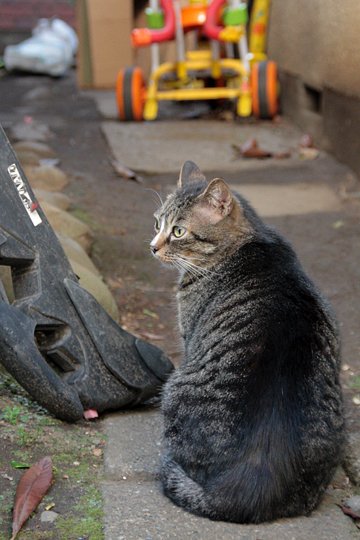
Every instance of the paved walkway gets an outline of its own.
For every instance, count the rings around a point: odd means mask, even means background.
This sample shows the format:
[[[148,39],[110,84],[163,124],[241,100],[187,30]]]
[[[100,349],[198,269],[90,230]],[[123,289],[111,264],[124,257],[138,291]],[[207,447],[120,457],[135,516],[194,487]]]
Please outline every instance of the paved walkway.
[[[334,305],[341,323],[345,369],[343,373],[350,430],[355,438],[360,432],[357,406],[352,401],[356,394],[351,384],[353,377],[360,374],[360,313],[358,309],[360,297],[360,271],[356,249],[360,232],[359,210],[349,190],[359,191],[349,170],[324,153],[314,160],[302,160],[298,154],[301,132],[285,122],[278,124],[244,125],[210,121],[170,121],[147,124],[123,124],[116,122],[111,93],[96,93],[95,97],[106,118],[102,128],[114,157],[129,167],[146,174],[145,188],[154,187],[164,195],[173,188],[181,163],[188,158],[197,162],[210,177],[221,175],[250,200],[264,218],[276,227],[292,241],[305,267]],[[161,418],[158,410],[141,410],[112,414],[105,419],[108,442],[105,458],[105,480],[103,484],[105,507],[106,540],[157,540],[197,538],[207,540],[233,539],[250,540],[309,540],[345,540],[359,537],[359,532],[350,518],[344,515],[337,505],[348,493],[345,476],[341,471],[330,487],[320,508],[308,518],[303,517],[256,526],[247,526],[209,521],[184,512],[162,496],[156,474],[160,448]],[[244,143],[250,137],[256,137],[264,148],[277,152],[291,151],[293,157],[283,160],[234,160],[231,145]],[[153,290],[161,290],[161,303],[171,303],[173,295],[172,283],[149,261]],[[174,351],[173,337],[168,334],[169,321],[164,321],[164,338],[161,344],[170,355]],[[136,227],[138,214],[126,212],[126,199],[119,202],[119,213],[124,209],[128,226]],[[132,190],[145,201],[145,189],[134,183],[126,188],[128,194]],[[138,264],[133,269],[135,280],[147,287]],[[149,213],[148,225],[154,208],[148,197],[149,203],[142,201],[142,210]],[[152,235],[151,229],[139,231],[144,238]],[[360,458],[360,448],[354,448],[355,457]],[[143,250],[145,262],[148,247],[144,244]]]

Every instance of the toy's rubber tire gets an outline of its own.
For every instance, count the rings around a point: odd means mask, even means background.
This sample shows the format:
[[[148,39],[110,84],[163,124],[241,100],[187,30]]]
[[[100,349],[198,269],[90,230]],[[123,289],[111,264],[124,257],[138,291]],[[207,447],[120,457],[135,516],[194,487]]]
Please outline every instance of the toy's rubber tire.
[[[278,76],[276,63],[272,61],[263,61],[253,65],[251,73],[252,106],[253,114],[257,117],[263,119],[271,119],[275,117],[279,110],[278,91]]]
[[[142,70],[138,67],[131,67],[119,71],[116,84],[116,98],[118,109],[120,119],[124,121],[139,121],[143,120],[144,100],[145,84]]]

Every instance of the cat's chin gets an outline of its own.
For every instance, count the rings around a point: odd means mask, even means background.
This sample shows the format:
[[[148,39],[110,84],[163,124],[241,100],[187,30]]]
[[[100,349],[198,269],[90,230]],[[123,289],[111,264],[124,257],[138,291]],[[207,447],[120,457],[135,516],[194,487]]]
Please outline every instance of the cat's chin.
[[[161,257],[158,255],[154,255],[155,259],[162,264],[162,265],[167,267],[168,268],[177,268],[172,260],[169,260],[163,257]]]
[[[185,270],[180,268],[173,263],[175,262],[164,259],[159,258],[161,257],[156,256],[157,260],[161,263],[162,266],[168,269],[176,270],[178,273],[180,277],[180,279],[182,279],[185,273]]]

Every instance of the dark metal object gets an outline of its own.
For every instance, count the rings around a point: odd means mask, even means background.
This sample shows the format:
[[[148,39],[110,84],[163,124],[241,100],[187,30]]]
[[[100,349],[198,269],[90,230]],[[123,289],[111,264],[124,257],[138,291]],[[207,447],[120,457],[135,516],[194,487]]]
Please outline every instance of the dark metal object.
[[[30,186],[5,134],[0,127],[0,265],[11,266],[15,300],[10,304],[0,281],[0,361],[33,398],[57,417],[69,421],[75,421],[81,418],[84,410],[91,408],[99,412],[138,404],[157,394],[173,367],[171,363],[160,349],[133,336],[118,326],[89,293],[82,289],[56,236],[35,198]]]

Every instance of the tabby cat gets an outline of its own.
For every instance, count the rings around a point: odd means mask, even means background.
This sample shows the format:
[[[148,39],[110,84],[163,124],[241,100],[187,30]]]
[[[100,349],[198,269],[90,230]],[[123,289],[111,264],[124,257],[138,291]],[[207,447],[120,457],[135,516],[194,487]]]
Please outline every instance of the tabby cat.
[[[274,230],[265,224],[241,196],[231,192],[225,181],[217,177],[208,183],[195,164],[186,161],[181,171],[177,190],[169,196],[156,214],[156,235],[151,243],[151,250],[158,259],[179,269],[180,275],[177,297],[181,332],[184,342],[184,361],[170,377],[163,390],[164,446],[161,461],[161,477],[164,493],[178,505],[193,513],[213,519],[245,523],[256,523],[309,513],[316,507],[342,457],[344,430],[342,395],[339,380],[339,342],[335,320],[330,308],[303,270],[291,246]]]

